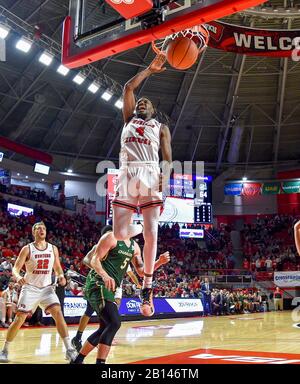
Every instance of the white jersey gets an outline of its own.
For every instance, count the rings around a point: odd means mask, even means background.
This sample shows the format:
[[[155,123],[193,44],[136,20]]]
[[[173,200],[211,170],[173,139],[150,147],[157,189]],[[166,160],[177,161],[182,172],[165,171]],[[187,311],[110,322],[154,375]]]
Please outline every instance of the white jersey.
[[[47,246],[45,250],[40,250],[35,247],[34,243],[30,243],[29,246],[30,251],[30,255],[29,260],[25,262],[26,271],[25,278],[26,284],[41,288],[48,286],[52,284],[52,272],[55,259],[53,244],[47,243]]]
[[[160,134],[161,130],[161,123],[154,119],[151,119],[146,121],[137,117],[133,117],[128,123],[124,125],[122,132],[121,139],[120,166],[125,166],[132,162],[137,166],[141,163],[146,163],[158,165],[159,161]]]

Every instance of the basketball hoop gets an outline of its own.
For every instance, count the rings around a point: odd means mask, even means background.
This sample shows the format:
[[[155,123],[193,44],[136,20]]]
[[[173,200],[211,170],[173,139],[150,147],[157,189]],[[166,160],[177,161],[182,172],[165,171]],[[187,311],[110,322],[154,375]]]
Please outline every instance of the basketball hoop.
[[[204,25],[199,25],[194,27],[180,31],[161,39],[156,40],[152,42],[152,48],[156,54],[161,54],[161,53],[165,54],[168,46],[171,41],[179,37],[186,37],[194,41],[197,45],[199,50],[199,55],[207,48],[209,39],[209,33],[207,29]]]

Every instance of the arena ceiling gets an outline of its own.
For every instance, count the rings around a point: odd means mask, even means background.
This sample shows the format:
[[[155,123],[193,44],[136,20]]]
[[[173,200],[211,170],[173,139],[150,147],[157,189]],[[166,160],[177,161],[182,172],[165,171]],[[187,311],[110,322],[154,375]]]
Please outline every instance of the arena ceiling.
[[[284,166],[294,166],[300,157],[300,64],[289,59],[243,56],[208,48],[202,61],[187,71],[178,71],[169,67],[163,74],[153,76],[145,82],[138,94],[148,96],[168,118],[172,136],[173,157],[177,160],[205,160],[207,171],[215,175],[234,165],[243,169],[268,167],[274,171]],[[74,83],[70,74],[64,78],[57,73],[53,66],[45,67],[38,60],[41,50],[41,44],[36,44],[27,55],[16,50],[12,33],[7,40],[7,61],[0,63],[0,134],[18,142],[51,153],[54,157],[53,168],[59,172],[71,168],[78,173],[94,174],[97,161],[105,159],[117,161],[122,118],[120,111],[111,103],[104,102],[98,94],[93,95],[84,84],[79,86]],[[32,31],[38,25],[45,43],[57,50],[61,42],[62,22],[68,11],[68,0],[0,0],[1,14],[8,16],[25,32]],[[146,45],[101,61],[86,69],[93,78],[99,78],[112,86],[119,95],[126,81],[150,63],[154,56],[150,46]],[[300,1],[273,0],[256,9],[229,17],[225,20],[234,24],[265,28],[288,29],[300,29],[300,16],[290,17],[290,13],[300,8]],[[238,119],[244,127],[241,144],[235,160],[228,162],[228,152],[233,135],[232,122]],[[271,17],[263,13],[274,7],[284,7],[289,10]],[[29,159],[13,153],[5,152],[13,160],[30,163]]]

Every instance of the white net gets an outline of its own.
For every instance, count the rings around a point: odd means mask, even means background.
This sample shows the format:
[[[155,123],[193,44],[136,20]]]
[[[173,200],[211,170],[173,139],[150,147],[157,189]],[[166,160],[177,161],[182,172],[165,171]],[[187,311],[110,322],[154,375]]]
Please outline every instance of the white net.
[[[170,42],[175,39],[179,37],[186,37],[193,40],[197,45],[200,53],[206,48],[209,40],[209,33],[207,29],[204,25],[200,25],[192,28],[187,29],[177,32],[162,39],[159,39],[153,42],[152,43],[152,48],[157,54],[161,53],[165,53]]]

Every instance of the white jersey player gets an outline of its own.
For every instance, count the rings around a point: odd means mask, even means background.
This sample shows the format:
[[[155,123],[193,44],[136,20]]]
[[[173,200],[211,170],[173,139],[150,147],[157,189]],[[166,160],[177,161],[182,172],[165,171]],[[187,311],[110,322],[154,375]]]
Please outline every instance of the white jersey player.
[[[58,250],[56,246],[46,242],[46,225],[42,222],[33,224],[32,231],[34,242],[23,247],[17,259],[13,268],[13,275],[16,280],[22,287],[17,307],[17,313],[15,318],[8,330],[3,350],[0,353],[0,362],[8,362],[8,347],[15,337],[18,331],[25,321],[28,314],[33,313],[38,306],[42,307],[46,313],[50,313],[55,321],[58,332],[62,339],[66,348],[66,359],[73,361],[76,357],[76,351],[72,348],[68,333],[67,327],[62,313],[59,300],[55,292],[55,288],[52,284],[52,271],[54,270],[60,284],[65,286],[66,282],[60,263]],[[24,265],[26,270],[25,277],[20,276],[20,272]]]
[[[124,125],[121,137],[120,166],[120,171],[116,195],[113,202],[113,230],[116,240],[123,240],[134,237],[143,231],[145,243],[143,252],[144,268],[143,288],[141,292],[141,313],[145,316],[150,316],[154,314],[152,283],[154,267],[157,250],[157,238],[158,224],[162,202],[162,185],[168,181],[172,161],[171,140],[169,128],[165,125],[159,123],[154,117],[155,112],[151,101],[144,97],[136,101],[134,92],[144,80],[152,74],[163,72],[166,59],[164,55],[158,55],[149,66],[127,82],[124,88],[123,103],[123,109]],[[138,208],[142,211],[144,223],[144,231],[140,225],[131,225],[132,214]],[[159,165],[159,148],[161,148],[163,159],[168,166],[168,172],[161,177]]]

